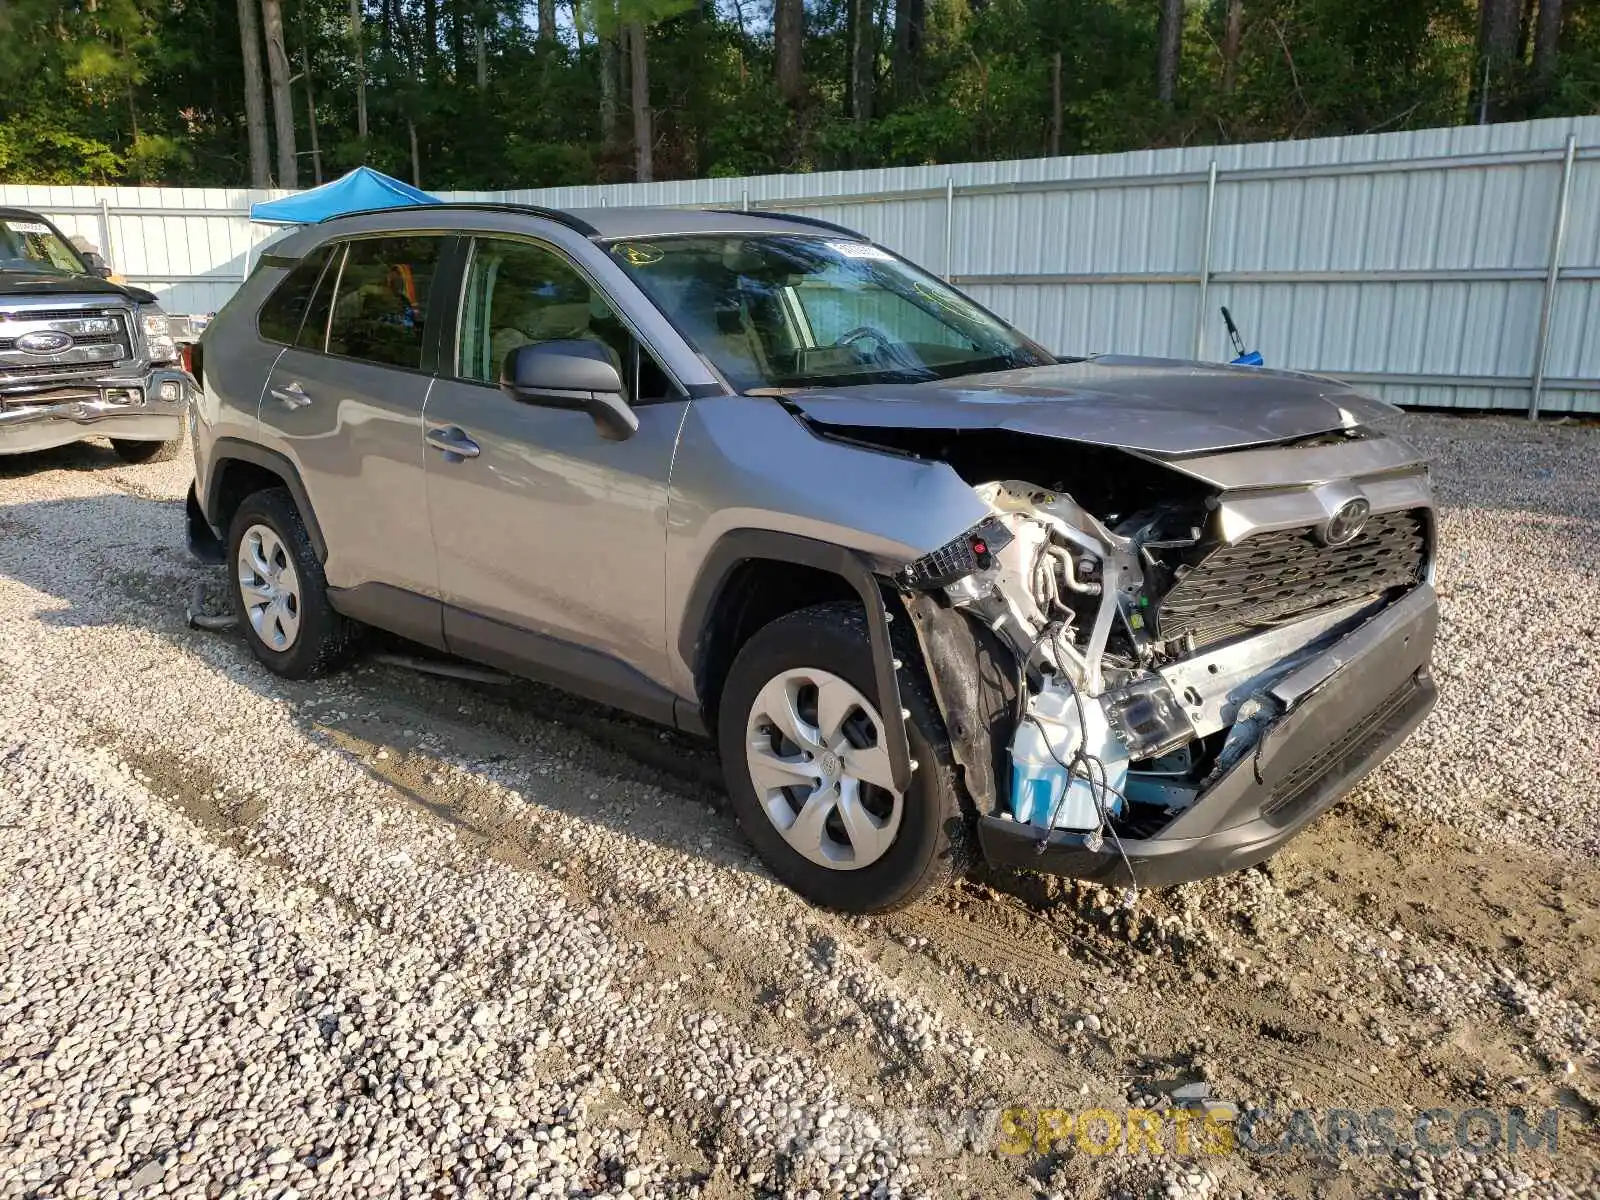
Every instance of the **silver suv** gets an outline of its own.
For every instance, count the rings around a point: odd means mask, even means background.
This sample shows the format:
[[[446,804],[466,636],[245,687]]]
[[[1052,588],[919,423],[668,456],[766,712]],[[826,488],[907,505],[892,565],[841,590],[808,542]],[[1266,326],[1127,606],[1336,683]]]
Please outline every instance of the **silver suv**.
[[[972,859],[1120,883],[1171,884],[1263,861],[1393,750],[1432,706],[1434,523],[1426,468],[1412,448],[1369,423],[1385,407],[1320,377],[1169,361],[1056,357],[944,283],[849,230],[795,216],[637,209],[560,212],[525,207],[454,205],[346,216],[296,231],[275,246],[203,337],[190,541],[227,568],[254,655],[276,674],[305,679],[343,663],[370,625],[716,739],[737,818],[777,875],[815,902],[857,912],[904,905]]]

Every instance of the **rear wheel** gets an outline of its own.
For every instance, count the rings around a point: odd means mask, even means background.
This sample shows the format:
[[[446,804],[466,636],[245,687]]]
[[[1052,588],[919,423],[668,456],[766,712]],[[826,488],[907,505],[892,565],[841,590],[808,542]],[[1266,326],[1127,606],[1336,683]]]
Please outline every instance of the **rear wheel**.
[[[945,733],[925,686],[913,670],[901,672],[902,702],[911,715],[906,724],[911,756],[918,766],[904,792],[894,787],[864,613],[858,605],[829,604],[786,615],[757,632],[739,652],[724,687],[719,717],[719,746],[732,805],[744,831],[781,880],[817,905],[853,912],[876,912],[908,905],[930,889],[948,882],[961,868],[967,839]]]
[[[181,436],[172,440],[159,442],[151,441],[137,441],[121,439],[111,439],[111,444],[114,451],[123,461],[132,464],[137,464],[172,461],[177,458],[182,448],[183,440]]]
[[[313,678],[343,665],[356,649],[357,627],[328,604],[325,575],[290,493],[285,488],[273,488],[248,495],[236,512],[230,526],[228,559],[235,610],[255,658],[277,675],[293,679]]]

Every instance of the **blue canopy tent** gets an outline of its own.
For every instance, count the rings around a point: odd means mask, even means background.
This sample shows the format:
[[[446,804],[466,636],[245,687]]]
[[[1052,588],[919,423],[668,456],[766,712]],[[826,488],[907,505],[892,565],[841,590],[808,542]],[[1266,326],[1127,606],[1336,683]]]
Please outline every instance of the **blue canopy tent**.
[[[261,223],[286,224],[312,223],[334,216],[363,210],[441,203],[437,198],[365,166],[361,166],[324,185],[275,200],[253,204],[250,209],[250,220]]]

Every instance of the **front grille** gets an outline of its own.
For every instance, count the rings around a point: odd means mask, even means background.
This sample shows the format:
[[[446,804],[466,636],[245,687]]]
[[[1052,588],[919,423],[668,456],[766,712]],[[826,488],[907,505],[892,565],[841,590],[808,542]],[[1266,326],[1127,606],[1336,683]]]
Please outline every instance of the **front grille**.
[[[1155,608],[1156,628],[1163,641],[1193,638],[1197,647],[1208,646],[1239,635],[1307,616],[1326,608],[1382,593],[1392,588],[1413,586],[1423,579],[1426,561],[1427,522],[1424,509],[1374,515],[1356,540],[1340,546],[1322,546],[1311,527],[1261,533],[1215,550],[1183,574]]]
[[[99,373],[131,362],[134,358],[133,321],[126,307],[91,307],[48,310],[28,310],[0,313],[0,385],[14,385]],[[59,349],[26,349],[30,335],[58,335],[71,340]]]

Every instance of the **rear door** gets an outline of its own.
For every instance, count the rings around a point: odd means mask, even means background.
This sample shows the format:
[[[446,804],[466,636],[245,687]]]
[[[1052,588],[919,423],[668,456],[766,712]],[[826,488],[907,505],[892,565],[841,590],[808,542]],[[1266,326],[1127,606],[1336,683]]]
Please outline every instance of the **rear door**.
[[[339,607],[427,643],[439,645],[438,571],[428,519],[421,419],[431,382],[430,311],[434,281],[451,240],[443,235],[405,234],[358,238],[336,245],[294,341],[276,361],[260,406],[261,427],[297,465],[329,548],[325,569],[331,587],[351,593],[337,600]]]
[[[655,681],[665,678],[663,617],[666,492],[674,446],[688,404],[602,291],[560,250],[543,242],[479,236],[469,248],[458,335],[444,348],[426,413],[428,495],[440,576],[447,644],[455,651],[536,674],[588,695],[661,717],[655,706],[671,700]],[[501,366],[510,350],[530,342],[581,337],[604,343],[621,371],[640,428],[626,441],[605,440],[585,412],[535,406],[513,400],[497,386]]]

